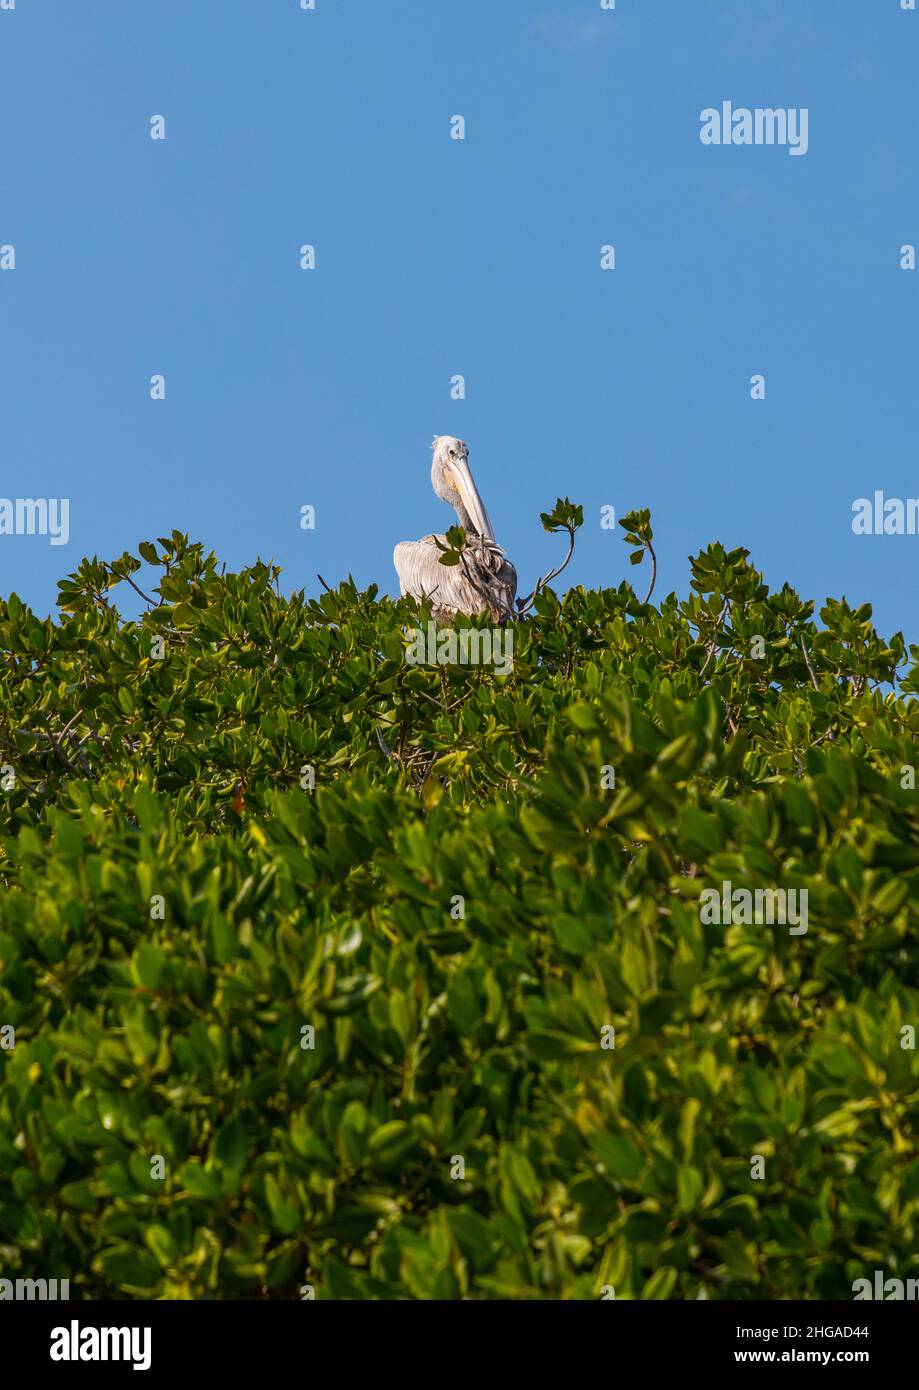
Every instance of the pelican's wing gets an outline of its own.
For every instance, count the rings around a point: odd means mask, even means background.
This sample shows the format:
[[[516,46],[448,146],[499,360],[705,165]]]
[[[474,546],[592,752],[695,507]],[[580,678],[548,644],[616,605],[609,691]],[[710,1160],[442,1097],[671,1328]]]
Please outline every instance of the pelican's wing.
[[[440,563],[441,552],[436,543],[446,544],[445,537],[428,536],[416,542],[404,542],[396,545],[393,556],[402,594],[409,594],[419,600],[428,596],[438,616],[450,618],[458,612],[474,615],[488,610],[495,620],[511,617],[517,584],[516,571],[499,546],[483,537],[474,537],[464,557],[465,565],[445,566]]]

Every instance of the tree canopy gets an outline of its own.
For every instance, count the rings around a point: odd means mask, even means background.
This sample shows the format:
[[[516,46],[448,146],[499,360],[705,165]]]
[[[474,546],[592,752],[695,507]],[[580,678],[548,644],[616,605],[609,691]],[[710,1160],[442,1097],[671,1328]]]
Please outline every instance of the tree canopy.
[[[216,557],[177,533],[110,562],[87,558],[60,586],[60,619],[40,620],[13,594],[0,609],[0,1274],[71,1278],[71,1297],[475,1298],[850,1298],[856,1277],[909,1271],[918,1226],[919,818],[916,679],[900,635],[884,641],[865,606],[828,599],[819,613],[788,586],[771,593],[743,550],[711,545],[691,561],[691,595],[651,602],[630,587],[536,592],[530,611],[513,622],[511,667],[406,661],[411,632],[431,611],[345,583],[315,599],[282,595],[274,566],[224,573]],[[796,935],[783,922],[708,921],[700,902],[725,888],[807,893],[807,931]],[[624,527],[637,562],[654,558],[649,515],[635,512]],[[144,615],[128,622],[116,606],[126,584],[143,594]],[[544,523],[574,532],[577,510],[563,503]]]

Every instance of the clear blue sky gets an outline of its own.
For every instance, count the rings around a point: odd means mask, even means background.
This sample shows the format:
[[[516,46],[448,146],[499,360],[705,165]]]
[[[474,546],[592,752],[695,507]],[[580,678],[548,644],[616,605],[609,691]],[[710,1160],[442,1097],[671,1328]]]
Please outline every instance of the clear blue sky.
[[[66,549],[34,537],[0,536],[0,585],[49,612],[59,579],[89,553],[110,558],[174,527],[192,533],[236,569],[260,556],[283,564],[285,587],[317,592],[316,571],[397,592],[391,547],[451,523],[429,484],[431,437],[438,432],[464,437],[479,488],[526,591],[562,549],[537,519],[560,493],[585,504],[585,523],[569,580],[595,586],[634,576],[621,540],[599,526],[600,506],[652,508],[661,566],[660,592],[688,590],[688,556],[713,540],[746,545],[771,584],[873,604],[878,625],[919,641],[915,597],[919,537],[854,537],[850,506],[859,495],[917,496],[919,274],[899,270],[899,246],[919,242],[919,13],[901,12],[898,0],[619,0],[613,14],[592,0],[322,0],[308,13],[295,0],[22,0],[0,15],[0,243],[16,245],[16,271],[0,272],[0,496],[69,496],[72,536]],[[810,151],[701,145],[699,112],[728,98],[737,106],[808,107]],[[318,269],[299,270],[300,244],[317,246]],[[599,270],[601,244],[616,245],[617,270]],[[150,401],[149,377],[166,375],[167,400]],[[750,401],[750,376],[766,375],[766,401]],[[150,141],[150,116],[166,116],[167,140]],[[465,143],[448,138],[452,114],[467,119]],[[450,401],[452,374],[466,376],[467,400]],[[317,507],[316,531],[299,529],[299,508]]]

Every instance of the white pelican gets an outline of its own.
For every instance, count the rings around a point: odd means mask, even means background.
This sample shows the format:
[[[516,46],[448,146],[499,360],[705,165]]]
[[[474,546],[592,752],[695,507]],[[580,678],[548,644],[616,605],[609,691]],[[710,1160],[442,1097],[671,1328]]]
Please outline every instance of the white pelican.
[[[431,479],[435,493],[456,510],[459,525],[465,529],[468,544],[457,566],[440,564],[441,549],[437,545],[448,546],[444,535],[428,535],[417,541],[397,543],[393,556],[402,594],[431,600],[436,618],[448,621],[459,612],[472,616],[487,610],[495,622],[512,617],[517,585],[516,570],[495,541],[493,527],[470,472],[466,443],[451,436],[439,436],[434,439]]]

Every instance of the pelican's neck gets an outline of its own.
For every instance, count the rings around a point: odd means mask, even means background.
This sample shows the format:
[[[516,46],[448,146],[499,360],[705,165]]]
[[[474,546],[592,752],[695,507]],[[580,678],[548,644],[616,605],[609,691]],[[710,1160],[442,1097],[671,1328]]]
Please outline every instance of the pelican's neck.
[[[461,500],[453,505],[457,516],[459,525],[463,527],[468,537],[478,534],[476,528]]]

